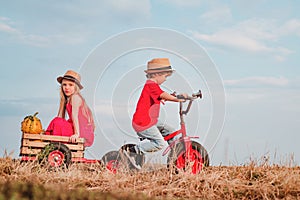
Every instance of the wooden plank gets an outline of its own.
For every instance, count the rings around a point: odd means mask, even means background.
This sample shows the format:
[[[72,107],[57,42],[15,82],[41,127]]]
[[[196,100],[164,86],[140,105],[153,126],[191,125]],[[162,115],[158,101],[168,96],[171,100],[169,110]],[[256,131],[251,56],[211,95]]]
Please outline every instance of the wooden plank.
[[[72,158],[83,158],[84,156],[84,152],[72,152]]]
[[[84,148],[85,150],[84,144],[84,140],[83,138],[79,138],[77,143],[69,143],[69,137],[59,136],[45,135],[37,134],[33,134],[23,133],[21,142],[20,155],[21,156],[37,156],[44,148],[47,145],[51,142],[60,142],[64,144],[69,148],[71,152],[72,158],[83,158],[84,156]]]
[[[21,147],[20,150],[20,155],[36,155],[41,152],[42,149],[31,149],[27,147]]]
[[[51,141],[55,141],[68,142],[69,138],[70,137],[60,136],[45,135],[41,134],[35,134],[23,133],[23,138],[29,139],[42,140]]]
[[[38,148],[42,148],[46,146],[46,145],[50,143],[48,142],[35,141],[31,141],[28,139],[23,139],[22,143],[20,144],[24,147],[27,146],[25,147]]]
[[[40,153],[42,149],[31,149],[27,147],[21,147],[20,151],[20,155],[22,156],[27,155],[35,156],[39,154]],[[84,156],[84,152],[82,151],[74,151],[76,152],[71,152],[72,158],[74,157],[75,158],[83,158]]]
[[[72,162],[82,163],[91,164],[101,164],[101,161],[99,160],[93,159],[79,158],[73,158],[72,156]]]
[[[76,144],[78,145],[74,144],[68,144],[70,143],[66,144],[65,145],[71,150],[75,150],[84,151],[84,147],[83,144]]]
[[[31,141],[28,139],[23,139],[22,143],[20,144],[23,146],[25,146],[33,148],[43,148],[48,144],[50,143],[48,142],[35,141]],[[62,143],[65,145],[72,151],[73,150],[79,150],[83,151],[84,149],[84,148],[83,144],[76,144]]]
[[[23,133],[22,139],[23,138],[39,140],[53,141],[64,142],[69,142],[69,137],[63,136],[46,135],[40,134],[35,134]],[[78,138],[77,141],[77,143],[84,143],[84,138]]]

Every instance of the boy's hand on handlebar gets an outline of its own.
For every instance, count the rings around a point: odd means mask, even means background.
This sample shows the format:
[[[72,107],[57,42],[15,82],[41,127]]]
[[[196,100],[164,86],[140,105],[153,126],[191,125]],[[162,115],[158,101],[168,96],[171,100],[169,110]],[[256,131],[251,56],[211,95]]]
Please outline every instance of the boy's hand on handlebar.
[[[163,92],[160,96],[162,102],[162,100],[165,101],[169,101],[180,102],[184,102],[186,100],[185,97],[186,96],[188,95],[184,94],[181,94],[182,98],[178,98],[179,95],[175,95],[174,93],[172,94],[166,93],[168,92]]]
[[[178,95],[177,96],[176,92],[174,92],[170,94],[166,92],[163,92],[160,96],[161,100],[168,101],[181,102],[185,102],[187,100],[193,100],[199,97],[202,98],[202,95],[200,89],[199,92],[196,93],[191,96],[189,96],[189,95],[185,93],[182,93]]]
[[[170,94],[166,95],[167,94],[161,95],[162,99],[168,100],[170,101],[181,102],[185,102],[187,100],[193,100],[197,98],[202,98],[202,93],[200,89],[198,92],[192,94],[192,96],[186,95],[188,94],[184,93],[177,95],[176,92],[174,92]]]
[[[176,96],[176,97],[178,100],[178,102],[185,102],[188,97],[189,96],[185,93],[183,93]]]

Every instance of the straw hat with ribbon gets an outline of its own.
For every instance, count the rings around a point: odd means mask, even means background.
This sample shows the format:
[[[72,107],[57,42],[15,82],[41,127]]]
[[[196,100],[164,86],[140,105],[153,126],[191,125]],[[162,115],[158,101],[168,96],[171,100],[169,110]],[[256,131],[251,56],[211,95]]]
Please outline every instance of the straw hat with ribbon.
[[[63,79],[69,80],[74,82],[78,85],[81,90],[83,87],[80,82],[81,81],[81,77],[80,74],[79,74],[76,72],[72,70],[69,70],[62,76],[57,77],[57,81],[61,84]]]
[[[162,72],[171,72],[176,71],[172,69],[170,62],[168,58],[155,58],[148,62],[147,66],[147,70],[144,71],[148,74]]]

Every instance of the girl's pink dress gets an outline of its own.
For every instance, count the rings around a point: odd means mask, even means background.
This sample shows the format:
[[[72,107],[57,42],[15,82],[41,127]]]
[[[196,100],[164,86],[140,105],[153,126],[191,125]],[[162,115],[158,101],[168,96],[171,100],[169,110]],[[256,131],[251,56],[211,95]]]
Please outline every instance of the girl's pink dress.
[[[74,133],[73,123],[72,118],[72,106],[69,102],[66,106],[66,108],[69,118],[67,121],[66,119],[59,117],[55,117],[50,123],[45,133],[47,135],[67,136],[69,137],[73,135]],[[79,108],[78,117],[80,133],[80,137],[85,139],[85,141],[84,145],[86,146],[90,146],[93,144],[94,138],[94,130],[93,123],[89,122],[87,118],[87,117],[84,116],[83,111],[83,106],[82,104]]]

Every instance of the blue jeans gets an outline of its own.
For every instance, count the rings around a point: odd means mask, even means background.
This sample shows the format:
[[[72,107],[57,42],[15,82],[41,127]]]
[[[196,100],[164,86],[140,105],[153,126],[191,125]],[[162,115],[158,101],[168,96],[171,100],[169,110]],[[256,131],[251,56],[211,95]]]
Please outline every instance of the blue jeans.
[[[166,136],[175,131],[175,129],[165,124],[158,122],[157,124],[143,131],[139,132],[137,132],[138,136],[142,138],[146,138],[147,139],[142,141],[136,146],[140,149],[139,150],[145,153],[146,152],[155,152],[162,149],[165,144],[164,136]],[[170,143],[176,138],[172,138],[172,139],[167,142]]]

